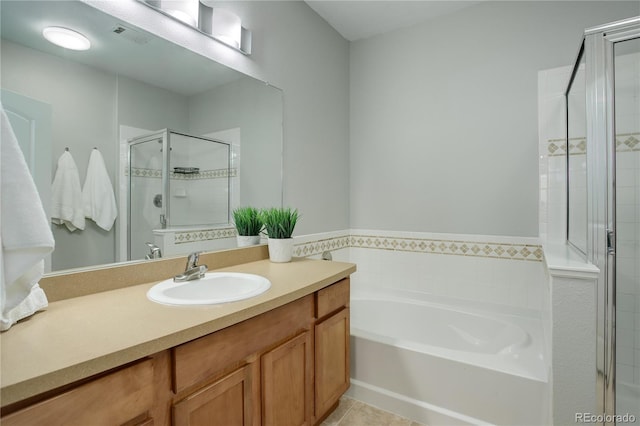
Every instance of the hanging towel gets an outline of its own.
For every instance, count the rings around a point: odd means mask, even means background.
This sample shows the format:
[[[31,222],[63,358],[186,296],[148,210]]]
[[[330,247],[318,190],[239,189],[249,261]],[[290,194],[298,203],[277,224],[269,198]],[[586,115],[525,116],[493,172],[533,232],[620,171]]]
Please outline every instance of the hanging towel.
[[[102,156],[98,149],[94,148],[91,153],[82,194],[85,217],[91,219],[101,228],[107,231],[111,229],[118,214],[113,188]]]
[[[78,229],[83,230],[85,227],[85,219],[82,201],[82,194],[77,166],[70,152],[66,150],[59,158],[52,186],[52,222],[59,225],[64,224],[72,232]]]
[[[4,111],[0,106],[1,119],[0,150],[0,303],[1,312],[0,330],[7,330],[19,320],[29,316],[48,305],[46,296],[38,284],[44,269],[44,258],[54,249],[54,240],[38,193],[19,145]]]

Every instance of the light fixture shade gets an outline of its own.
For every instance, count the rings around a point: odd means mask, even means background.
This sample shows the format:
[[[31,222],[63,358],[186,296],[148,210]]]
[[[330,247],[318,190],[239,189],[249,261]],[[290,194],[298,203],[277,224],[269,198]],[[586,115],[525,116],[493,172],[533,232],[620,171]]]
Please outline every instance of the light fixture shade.
[[[200,4],[199,0],[147,0],[148,3],[160,9],[175,18],[191,26],[197,27],[198,25],[199,10]]]
[[[227,9],[217,8],[213,8],[212,17],[212,36],[221,41],[235,48],[239,49],[241,45],[242,34],[241,19],[235,14]]]
[[[87,50],[92,46],[88,38],[76,31],[62,27],[45,27],[42,32],[43,37],[55,45],[68,49],[81,51],[83,50]]]

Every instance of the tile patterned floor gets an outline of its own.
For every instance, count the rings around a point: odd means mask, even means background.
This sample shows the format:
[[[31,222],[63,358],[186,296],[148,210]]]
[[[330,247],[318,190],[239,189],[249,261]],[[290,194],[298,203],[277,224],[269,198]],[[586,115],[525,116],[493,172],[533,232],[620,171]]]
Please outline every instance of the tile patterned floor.
[[[384,411],[353,399],[343,396],[340,400],[339,406],[336,409],[325,421],[321,423],[321,426],[425,426],[421,424],[389,412]]]

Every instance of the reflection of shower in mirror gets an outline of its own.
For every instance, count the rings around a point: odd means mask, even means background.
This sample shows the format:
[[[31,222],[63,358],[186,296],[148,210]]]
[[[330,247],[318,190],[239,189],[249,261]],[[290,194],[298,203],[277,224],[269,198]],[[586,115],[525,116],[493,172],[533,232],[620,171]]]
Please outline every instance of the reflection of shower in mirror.
[[[127,260],[143,259],[148,253],[147,241],[155,241],[159,246],[158,235],[163,235],[170,231],[185,231],[230,225],[232,180],[238,178],[236,169],[231,164],[231,144],[207,137],[190,135],[167,129],[128,139],[127,253]]]

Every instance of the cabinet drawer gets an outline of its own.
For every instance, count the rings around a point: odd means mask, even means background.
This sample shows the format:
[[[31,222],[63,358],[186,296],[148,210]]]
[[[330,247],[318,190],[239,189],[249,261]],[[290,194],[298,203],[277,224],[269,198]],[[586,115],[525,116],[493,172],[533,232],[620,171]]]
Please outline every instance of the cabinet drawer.
[[[220,373],[226,368],[269,346],[301,331],[310,329],[313,315],[313,294],[278,308],[201,338],[174,348],[174,391],[177,393],[186,389]]]
[[[349,306],[350,288],[350,278],[346,278],[338,282],[317,292],[316,311],[316,318],[321,318],[343,307]]]
[[[29,407],[2,418],[2,426],[31,425],[45,425],[49,426],[64,425],[90,425],[94,426],[107,425],[121,425],[143,415],[152,409],[154,388],[153,360],[146,360],[132,366],[94,380],[62,394]]]

